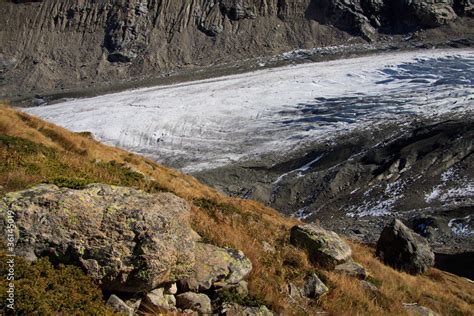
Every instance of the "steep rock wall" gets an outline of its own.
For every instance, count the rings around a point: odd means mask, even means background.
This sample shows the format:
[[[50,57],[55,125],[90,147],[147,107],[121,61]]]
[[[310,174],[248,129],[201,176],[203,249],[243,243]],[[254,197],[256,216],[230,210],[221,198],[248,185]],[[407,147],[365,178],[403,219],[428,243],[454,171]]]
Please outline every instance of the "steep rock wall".
[[[309,0],[300,1],[290,0],[219,0],[130,0],[126,1],[100,0],[52,0],[48,1],[20,3],[1,3],[0,24],[0,70],[4,78],[0,95],[9,95],[17,88],[35,91],[50,91],[72,86],[78,82],[99,82],[153,74],[159,71],[191,64],[206,65],[226,60],[277,52],[296,47],[308,47],[335,43],[339,39],[348,37],[337,30],[320,26],[317,22],[304,18]]]
[[[453,7],[461,14],[468,14],[472,8],[471,0],[418,0],[411,1],[378,0],[51,0],[47,1],[28,1],[0,2],[0,96],[13,97],[19,90],[23,94],[30,92],[61,91],[61,89],[155,75],[160,71],[192,65],[208,65],[220,62],[279,52],[291,49],[344,43],[352,35],[358,35],[367,40],[376,40],[377,29],[391,29],[395,25],[431,27],[450,22],[456,18]]]

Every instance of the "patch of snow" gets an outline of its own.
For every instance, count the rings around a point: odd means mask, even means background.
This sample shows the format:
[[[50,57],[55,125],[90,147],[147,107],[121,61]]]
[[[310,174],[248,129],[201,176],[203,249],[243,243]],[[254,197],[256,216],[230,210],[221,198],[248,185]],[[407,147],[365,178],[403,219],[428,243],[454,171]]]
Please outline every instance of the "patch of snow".
[[[460,237],[469,237],[474,236],[474,230],[471,229],[471,215],[469,215],[463,218],[454,218],[449,221],[448,225],[451,229],[454,235]]]
[[[390,215],[393,207],[397,199],[386,199],[378,202],[373,205],[366,203],[347,213],[346,212],[346,216],[352,218],[357,217],[357,218],[370,216],[373,217],[385,216]]]
[[[377,200],[375,201],[367,201],[360,205],[355,206],[346,213],[346,217],[365,217],[370,216],[374,217],[390,215],[392,212],[394,206],[399,199],[403,197],[402,193],[405,187],[405,183],[400,180],[395,181],[395,182],[387,184],[385,188],[385,193],[383,196],[379,196]],[[372,191],[375,187],[371,187],[364,193],[364,197],[368,200],[370,200],[370,196]],[[353,194],[357,189],[350,193]]]
[[[441,184],[433,187],[432,191],[425,195],[425,200],[427,203],[431,203],[435,201],[439,201],[444,203],[449,202],[455,203],[459,199],[465,200],[466,199],[474,198],[474,183],[453,167],[445,171],[441,176]]]
[[[440,190],[439,186],[435,187],[434,187],[432,192],[425,195],[425,201],[428,203],[430,203],[437,199],[438,199],[441,194],[441,190]]]
[[[447,182],[453,180],[456,176],[457,172],[456,172],[455,168],[450,168],[444,172],[441,176],[441,180],[444,182]]]
[[[358,190],[359,191],[360,188],[357,188],[350,192],[351,195],[355,194]]]
[[[306,212],[308,211],[304,208],[301,208],[290,216],[296,218],[300,220],[304,220],[308,218],[310,216],[316,212]]]
[[[452,202],[456,203],[458,199],[464,200],[474,198],[474,184],[472,181],[461,186],[453,188],[451,188],[444,192],[440,195],[439,200],[443,202]]]
[[[318,161],[324,156],[322,155],[321,155],[304,165],[298,168],[282,174],[272,183],[275,184],[275,185],[279,183],[287,176],[296,172],[298,172],[298,177],[299,177],[303,176],[303,172],[307,171]]]

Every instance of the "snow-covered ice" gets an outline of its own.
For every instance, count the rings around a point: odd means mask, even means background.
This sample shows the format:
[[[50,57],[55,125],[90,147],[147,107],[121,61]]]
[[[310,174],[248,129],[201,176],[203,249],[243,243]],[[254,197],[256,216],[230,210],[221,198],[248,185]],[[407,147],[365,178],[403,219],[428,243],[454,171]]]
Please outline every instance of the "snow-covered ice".
[[[473,216],[469,215],[463,218],[454,218],[449,221],[448,226],[451,228],[452,232],[455,236],[462,237],[467,237],[474,236],[474,231],[471,227],[472,223],[472,217]]]
[[[452,167],[444,172],[441,176],[441,184],[433,187],[431,192],[425,194],[425,202],[430,203],[437,200],[444,203],[451,203],[455,204],[458,203],[458,200],[463,201],[469,199],[474,200],[474,183],[460,171]]]
[[[402,119],[407,116],[424,115],[437,115],[449,112],[465,112],[474,109],[474,50],[431,50],[414,52],[389,53],[365,57],[260,70],[254,72],[186,83],[133,90],[90,98],[69,100],[58,104],[24,109],[28,112],[75,131],[90,131],[101,141],[149,156],[161,162],[188,172],[211,168],[250,156],[276,151],[280,153],[314,140],[361,127],[371,127],[384,121]]]

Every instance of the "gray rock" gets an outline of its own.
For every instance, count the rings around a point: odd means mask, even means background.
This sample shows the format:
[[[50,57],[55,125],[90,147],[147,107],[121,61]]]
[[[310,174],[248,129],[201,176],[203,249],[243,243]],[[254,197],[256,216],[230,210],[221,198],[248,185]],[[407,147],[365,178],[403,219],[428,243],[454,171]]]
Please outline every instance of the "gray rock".
[[[133,308],[130,307],[123,301],[115,295],[111,295],[107,301],[107,305],[111,307],[112,310],[119,314],[133,316],[134,312]]]
[[[384,228],[377,243],[376,254],[387,264],[402,271],[413,274],[419,274],[424,272],[430,267],[434,265],[434,255],[428,243],[425,239],[408,228],[400,221],[396,219]]]
[[[164,296],[171,310],[174,310],[176,305],[176,299],[174,295],[170,294],[165,294]]]
[[[135,313],[138,310],[141,304],[142,300],[141,298],[133,298],[125,301],[126,305],[130,307]]]
[[[338,272],[345,274],[349,276],[361,279],[365,279],[367,275],[365,268],[361,265],[351,260],[347,262],[339,265],[335,266],[335,271]]]
[[[182,309],[190,309],[198,312],[201,314],[211,314],[212,310],[211,301],[207,295],[190,292],[187,292],[176,296],[176,306]]]
[[[223,315],[227,315],[232,316],[236,315],[253,316],[273,316],[274,314],[265,306],[252,307],[242,306],[238,304],[234,303],[230,303],[228,304],[224,304],[221,309],[220,314]]]
[[[169,285],[165,286],[165,294],[169,294],[173,295],[177,293],[178,289],[177,288],[177,284],[175,283],[171,283],[173,284],[167,284]]]
[[[403,304],[404,308],[408,315],[413,316],[439,316],[439,314],[428,308],[423,306],[421,306],[415,303],[416,304]]]
[[[406,17],[411,18],[410,22],[413,24],[419,25],[423,27],[435,27],[443,25],[455,20],[457,16],[452,7],[452,1],[446,0],[435,1],[429,0],[403,0],[399,2],[405,12],[409,12],[412,14],[405,14]]]
[[[207,290],[213,287],[224,287],[230,285],[236,285],[246,277],[252,271],[252,265],[250,261],[242,252],[228,248],[222,248],[206,244],[196,243],[195,255],[196,262],[189,277],[180,281],[180,286],[185,290],[198,292]]]
[[[365,14],[363,7],[360,0],[321,0],[314,7],[314,15],[320,22],[332,24],[344,30],[353,34],[362,36],[365,40],[372,41],[376,38],[376,32],[369,19]]]
[[[108,60],[111,62],[122,62],[126,63],[132,61],[145,51],[150,39],[149,36],[151,30],[149,27],[149,20],[147,7],[140,3],[132,10],[126,10],[128,6],[118,3],[110,7],[111,11],[108,17],[107,26],[105,30],[104,47],[109,51]]]
[[[249,295],[248,282],[244,281],[240,281],[235,287],[235,289],[236,293],[244,297]]]
[[[305,280],[304,287],[303,285],[302,293],[305,297],[312,298],[316,298],[321,296],[329,291],[328,287],[322,282],[316,274],[310,274]]]
[[[248,18],[249,19],[253,19],[257,17],[256,9],[255,6],[248,4],[248,1],[240,0],[220,0],[220,6],[221,12],[225,14],[229,19],[234,20],[239,20]]]
[[[293,283],[289,283],[288,286],[288,293],[291,297],[296,298],[300,297],[302,296],[301,289],[294,284]]]
[[[181,279],[190,273],[194,264],[194,250],[196,234],[191,228],[189,222],[189,207],[185,201],[170,193],[148,194],[134,189],[97,184],[88,186],[83,190],[75,190],[48,185],[41,185],[28,190],[9,194],[0,202],[0,228],[5,225],[4,213],[11,211],[15,212],[18,238],[16,246],[17,254],[34,260],[38,257],[48,256],[54,261],[62,263],[80,264],[87,274],[101,283],[102,288],[109,291],[128,292],[149,291],[164,283],[172,282]]]
[[[455,4],[455,8],[457,9],[456,13],[459,15],[463,16],[474,17],[474,1],[472,0],[458,0],[457,3],[457,7]]]
[[[173,309],[175,307],[176,303],[175,297],[173,295],[169,295],[164,293],[166,291],[162,288],[158,288],[146,294],[145,300],[146,304],[150,306],[156,311],[165,311]]]
[[[373,294],[375,294],[379,293],[379,289],[373,284],[367,281],[363,280],[361,280],[360,283],[362,286],[362,287],[364,290]]]
[[[318,226],[307,224],[302,226],[295,226],[291,229],[290,236],[290,240],[293,245],[303,248],[307,251],[312,262],[323,267],[332,269],[337,265],[348,261],[351,257],[352,252],[348,244],[344,241],[334,232],[328,231]]]
[[[198,25],[199,30],[209,36],[216,36],[223,32],[224,28],[223,23],[224,22],[222,14],[219,3],[211,1],[204,4],[202,9],[198,13],[199,16]]]

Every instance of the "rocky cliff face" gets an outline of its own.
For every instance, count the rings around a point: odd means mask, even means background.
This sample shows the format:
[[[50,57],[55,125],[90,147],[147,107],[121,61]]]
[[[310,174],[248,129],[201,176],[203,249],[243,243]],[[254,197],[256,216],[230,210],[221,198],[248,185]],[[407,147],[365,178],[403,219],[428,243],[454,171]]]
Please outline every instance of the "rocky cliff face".
[[[411,1],[377,0],[191,0],[106,0],[96,1],[74,0],[53,0],[48,1],[17,1],[0,3],[0,71],[2,78],[1,95],[11,97],[19,90],[35,92],[55,91],[80,85],[93,85],[99,82],[120,80],[155,75],[161,71],[191,65],[205,65],[257,55],[274,53],[299,47],[311,47],[345,42],[351,34],[361,36],[367,40],[376,40],[378,31],[404,30],[416,27],[434,27],[453,21],[457,15],[472,15],[472,0],[421,0]]]

